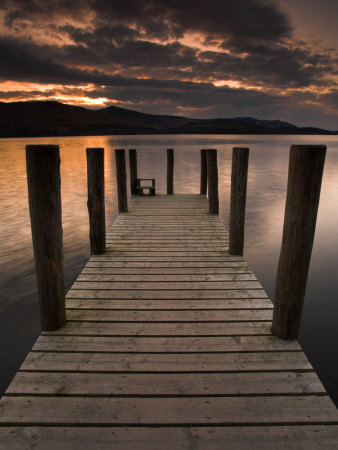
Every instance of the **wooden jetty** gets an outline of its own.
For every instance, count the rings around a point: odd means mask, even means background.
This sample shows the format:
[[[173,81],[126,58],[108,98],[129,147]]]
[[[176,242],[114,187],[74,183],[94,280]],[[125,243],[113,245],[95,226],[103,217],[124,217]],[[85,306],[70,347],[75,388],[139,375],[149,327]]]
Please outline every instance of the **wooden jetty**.
[[[296,340],[283,340],[271,335],[272,303],[243,258],[229,254],[228,234],[217,215],[209,213],[209,203],[204,195],[177,195],[172,192],[168,195],[132,197],[128,204],[128,211],[120,214],[107,232],[105,253],[93,255],[66,296],[66,325],[55,331],[43,331],[0,402],[0,448],[8,450],[21,449],[52,450],[95,449],[262,450],[336,449],[338,441],[338,412]]]
[[[28,448],[41,449],[128,449],[297,449],[335,448],[338,441],[338,413],[296,340],[285,341],[271,335],[272,304],[253,273],[241,257],[230,256],[228,252],[228,235],[218,217],[208,214],[208,204],[204,195],[159,195],[151,197],[132,197],[127,213],[120,214],[107,233],[107,250],[102,256],[92,256],[83,271],[67,294],[67,325],[58,331],[42,333],[9,387],[0,404],[0,441],[6,449]]]

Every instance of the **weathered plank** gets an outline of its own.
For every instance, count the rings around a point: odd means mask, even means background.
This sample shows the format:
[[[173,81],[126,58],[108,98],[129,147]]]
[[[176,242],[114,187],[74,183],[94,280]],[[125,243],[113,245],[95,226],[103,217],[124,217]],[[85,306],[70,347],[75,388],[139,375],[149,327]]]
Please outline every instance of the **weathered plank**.
[[[224,267],[210,268],[206,267],[202,268],[186,267],[187,268],[175,267],[170,268],[162,267],[151,267],[151,275],[148,275],[150,271],[148,267],[137,267],[133,268],[123,267],[105,267],[107,266],[99,267],[91,267],[91,265],[87,265],[83,270],[80,276],[90,275],[94,274],[101,275],[124,275],[122,276],[130,275],[141,276],[139,275],[148,276],[162,276],[163,280],[170,276],[178,276],[179,278],[183,276],[196,276],[196,275],[204,277],[213,276],[211,277],[221,276],[224,274],[250,274],[254,275],[248,267]]]
[[[291,372],[271,373],[262,372],[256,373],[238,373],[235,378],[232,373],[218,373],[170,374],[166,373],[158,374],[141,374],[65,373],[18,372],[8,389],[7,394],[23,395],[88,396],[158,396],[179,396],[244,395],[263,394],[267,395],[296,394],[325,394],[325,389],[314,372],[298,373]]]
[[[126,397],[118,398],[110,397],[106,398],[62,397],[33,397],[5,396],[2,400],[2,407],[0,411],[0,423],[7,424],[21,424],[27,422],[32,425],[47,424],[74,426],[79,425],[103,425],[126,424],[145,425],[212,424],[218,425],[251,424],[283,424],[288,425],[292,422],[306,424],[321,423],[325,424],[330,423],[338,425],[338,413],[328,396],[315,396],[285,396],[229,397],[175,397],[153,398],[130,398]]]
[[[87,263],[86,268],[94,267],[119,268],[142,268],[149,269],[153,270],[166,268],[175,269],[197,268],[202,269],[206,269],[208,270],[212,268],[222,269],[230,267],[233,268],[243,267],[247,268],[247,264],[243,260],[235,261],[231,260],[219,262],[217,261],[194,261],[196,260],[188,261],[180,261],[172,262],[168,261],[154,262],[143,262],[127,261],[123,262],[112,259],[108,259],[107,261],[95,261],[91,260]]]
[[[197,281],[201,282],[230,281],[256,281],[256,276],[247,269],[231,269],[220,271],[220,273],[213,273],[212,269],[210,274],[195,273],[180,273],[175,270],[166,271],[169,273],[164,270],[157,274],[152,270],[150,275],[148,269],[139,270],[139,273],[115,273],[115,271],[111,269],[100,268],[98,269],[84,269],[76,281],[88,281],[109,282],[124,281],[128,282],[132,281],[165,282],[172,282],[176,281],[191,282]]]
[[[121,299],[192,299],[226,299],[237,298],[241,299],[246,298],[267,298],[267,296],[263,289],[246,289],[238,290],[234,289],[230,290],[214,290],[210,291],[206,290],[131,290],[100,290],[72,289],[67,293],[67,298],[73,298]]]
[[[120,215],[107,234],[108,250],[104,256],[93,256],[67,296],[67,325],[58,331],[43,333],[25,360],[0,404],[0,441],[7,450],[14,448],[59,449],[95,448],[138,449],[161,448],[198,449],[265,449],[318,449],[336,447],[338,430],[337,412],[297,341],[283,341],[271,335],[272,303],[241,256],[230,256],[227,250],[228,236],[218,218],[207,214],[208,202],[203,196],[176,196],[134,197],[129,204],[130,212]]]
[[[113,283],[109,281],[83,281],[77,280],[72,286],[72,290],[80,289],[93,290],[143,290],[159,290],[163,291],[168,290],[205,290],[209,291],[226,289],[224,290],[243,289],[262,289],[262,287],[258,281],[225,281],[221,282],[217,281],[188,281],[182,282],[170,281],[161,282],[163,281],[150,281],[152,282],[144,281],[136,282],[130,281],[114,281]]]
[[[90,309],[94,310],[101,309],[122,309],[126,310],[131,309],[149,310],[147,309],[160,310],[188,310],[227,309],[250,309],[254,308],[261,309],[272,309],[273,305],[270,299],[267,298],[263,299],[194,299],[190,300],[174,299],[169,300],[165,299],[159,300],[159,299],[143,301],[130,299],[119,300],[109,299],[105,300],[99,299],[67,299],[66,306],[71,309]]]
[[[69,321],[65,327],[55,332],[42,334],[55,335],[74,335],[83,336],[87,335],[96,336],[184,336],[227,336],[266,335],[271,335],[271,322],[260,321],[244,322],[205,322],[191,323],[173,322],[169,323],[143,322],[116,322],[113,324],[110,322]]]
[[[178,310],[174,311],[157,311],[135,310],[91,310],[67,309],[67,319],[73,321],[106,321],[117,322],[122,321],[145,322],[183,322],[219,322],[256,321],[272,321],[272,310],[263,309],[263,310],[256,309],[238,310],[209,310],[189,311],[185,310],[184,312]]]
[[[302,351],[280,352],[276,351],[268,352],[210,353],[201,352],[197,353],[122,353],[98,353],[78,352],[74,353],[68,352],[35,351],[29,353],[22,365],[21,370],[28,371],[91,372],[144,372],[148,373],[167,372],[232,372],[234,377],[241,372],[271,371],[275,372],[290,371],[313,371],[312,366]]]
[[[40,450],[61,450],[79,450],[92,450],[94,441],[96,448],[103,450],[111,450],[112,446],[116,450],[135,450],[135,444],[138,450],[160,449],[167,450],[206,450],[225,450],[225,445],[232,450],[261,450],[265,448],[279,450],[335,450],[338,437],[338,426],[314,425],[293,426],[264,426],[247,427],[243,426],[194,427],[109,427],[76,427],[72,428],[64,427],[12,427],[0,428],[0,439],[6,450],[21,450],[25,448]]]
[[[84,352],[103,352],[107,353],[116,352],[146,352],[152,353],[183,352],[188,353],[197,352],[231,352],[292,351],[300,351],[301,349],[297,341],[282,341],[271,336],[202,337],[142,337],[138,336],[132,337],[103,337],[95,336],[91,337],[73,336],[55,336],[41,335],[38,339],[33,348],[34,351],[53,351]]]

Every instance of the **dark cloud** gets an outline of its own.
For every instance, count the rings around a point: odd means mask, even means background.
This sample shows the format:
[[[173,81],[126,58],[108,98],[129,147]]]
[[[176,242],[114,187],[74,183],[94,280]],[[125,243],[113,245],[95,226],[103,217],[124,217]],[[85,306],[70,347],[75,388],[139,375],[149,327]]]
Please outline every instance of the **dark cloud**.
[[[276,0],[210,0],[206,2],[194,0],[72,0],[1,0],[0,9],[4,16],[0,41],[0,80],[23,81],[60,85],[59,89],[39,93],[47,98],[57,95],[74,96],[89,84],[94,86],[81,94],[92,98],[101,97],[132,107],[149,108],[148,112],[175,113],[188,110],[191,115],[204,116],[259,115],[263,118],[278,112],[284,120],[291,120],[286,116],[299,108],[298,113],[310,104],[316,118],[318,110],[327,108],[336,112],[337,95],[332,86],[331,94],[317,94],[320,90],[327,87],[328,77],[335,75],[337,63],[328,52],[313,51],[303,42],[295,42],[289,19]],[[203,49],[180,39],[189,37],[191,32],[212,49]],[[213,82],[225,82],[234,81],[245,88],[216,87]],[[3,93],[2,98],[11,98],[9,93]],[[25,94],[17,93],[17,98],[25,98]],[[78,87],[74,91],[66,85]],[[38,94],[27,93],[27,98]]]
[[[21,20],[50,20],[51,16],[73,18],[83,17],[93,13],[95,22],[132,24],[136,24],[139,30],[143,30],[149,36],[166,37],[170,36],[179,37],[187,30],[201,31],[209,35],[221,37],[227,34],[234,36],[243,36],[249,38],[277,40],[290,34],[290,26],[287,19],[272,0],[210,0],[206,2],[194,0],[109,0],[74,0],[70,2],[66,0],[2,0],[0,8],[6,11],[6,24],[11,25]]]

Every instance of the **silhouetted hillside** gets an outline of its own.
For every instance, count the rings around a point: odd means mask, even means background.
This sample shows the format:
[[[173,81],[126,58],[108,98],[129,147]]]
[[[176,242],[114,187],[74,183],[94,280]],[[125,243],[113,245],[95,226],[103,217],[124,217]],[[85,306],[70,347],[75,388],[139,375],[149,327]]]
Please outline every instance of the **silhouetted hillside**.
[[[276,120],[261,120],[249,117],[225,119],[194,119],[177,116],[147,114],[113,106],[99,110],[92,110],[81,107],[64,104],[54,101],[33,101],[27,102],[0,103],[0,137],[66,136],[75,135],[107,135],[130,134],[338,134],[330,131],[316,128],[300,128],[287,122]]]

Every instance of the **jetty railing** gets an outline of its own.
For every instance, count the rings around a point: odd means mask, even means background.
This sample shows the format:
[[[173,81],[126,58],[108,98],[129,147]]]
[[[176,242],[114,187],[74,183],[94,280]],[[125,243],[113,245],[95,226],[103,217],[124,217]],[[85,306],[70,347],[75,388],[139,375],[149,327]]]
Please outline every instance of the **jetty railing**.
[[[293,145],[290,152],[288,183],[282,243],[277,273],[275,299],[272,327],[272,334],[283,339],[294,339],[298,336],[314,237],[324,163],[327,146],[311,145]],[[66,323],[61,213],[60,168],[59,146],[54,145],[27,145],[26,149],[28,192],[41,321],[41,330],[52,331],[63,327]],[[87,148],[88,197],[88,206],[90,226],[90,245],[92,254],[99,254],[105,252],[104,161],[104,148]],[[232,161],[229,253],[235,255],[243,255],[245,212],[249,149],[234,147]],[[201,175],[200,194],[205,195],[208,187],[209,214],[219,214],[217,150],[213,149],[203,150],[201,152]],[[126,162],[124,149],[115,149],[118,212],[128,212]],[[174,153],[173,149],[167,149],[167,195],[173,195]],[[134,182],[137,177],[137,153],[135,149],[130,149],[129,156],[131,191],[133,195]]]

